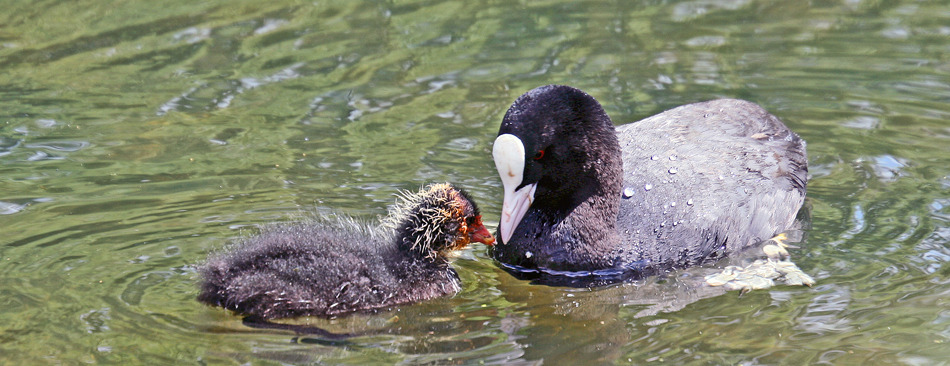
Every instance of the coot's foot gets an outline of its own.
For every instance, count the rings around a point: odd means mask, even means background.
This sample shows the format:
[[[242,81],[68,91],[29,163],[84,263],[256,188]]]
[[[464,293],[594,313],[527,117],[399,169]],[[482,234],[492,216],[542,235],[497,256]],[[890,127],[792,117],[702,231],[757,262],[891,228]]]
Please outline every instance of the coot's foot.
[[[763,246],[762,251],[769,258],[756,260],[746,267],[734,266],[727,266],[721,272],[704,277],[709,286],[723,286],[729,291],[740,290],[742,294],[752,290],[772,288],[776,280],[785,282],[785,284],[795,286],[813,286],[816,282],[812,277],[805,273],[794,263],[790,259],[789,254],[785,248],[790,246],[784,242],[788,237],[783,233],[769,240],[775,244],[770,243]]]

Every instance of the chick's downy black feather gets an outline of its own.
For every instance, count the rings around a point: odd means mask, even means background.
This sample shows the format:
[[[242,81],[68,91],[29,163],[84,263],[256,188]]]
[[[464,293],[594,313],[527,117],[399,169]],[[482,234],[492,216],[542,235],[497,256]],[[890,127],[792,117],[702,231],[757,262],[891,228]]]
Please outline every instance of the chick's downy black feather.
[[[213,255],[198,269],[202,279],[199,301],[265,319],[310,316],[329,317],[415,302],[455,293],[460,290],[459,278],[446,257],[451,250],[459,249],[473,240],[491,244],[494,240],[484,227],[474,202],[463,192],[447,184],[435,184],[417,193],[404,193],[380,227],[372,227],[348,218],[316,220],[264,227],[259,235],[243,239],[221,253]]]

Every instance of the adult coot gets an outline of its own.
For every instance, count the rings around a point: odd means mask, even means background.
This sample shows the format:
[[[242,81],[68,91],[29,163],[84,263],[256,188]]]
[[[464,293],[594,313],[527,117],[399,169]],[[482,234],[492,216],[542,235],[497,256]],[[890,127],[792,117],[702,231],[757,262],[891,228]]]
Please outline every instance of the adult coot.
[[[807,167],[805,142],[778,119],[754,103],[729,98],[681,106],[635,123],[615,128],[599,103],[591,96],[570,86],[550,85],[533,89],[517,99],[506,113],[493,147],[493,157],[504,187],[503,211],[498,230],[499,243],[492,250],[493,257],[515,272],[538,272],[558,275],[630,278],[690,266],[734,253],[790,228],[805,197]]]
[[[405,192],[378,228],[369,227],[352,219],[339,219],[337,223],[309,222],[265,228],[260,235],[245,239],[226,252],[213,256],[198,269],[203,281],[198,299],[208,304],[222,307],[260,319],[284,318],[308,315],[326,317],[420,301],[454,293],[460,290],[459,276],[450,266],[447,256],[450,251],[461,249],[472,241],[492,245],[495,240],[482,223],[478,208],[467,193],[448,184],[434,184],[414,193]]]

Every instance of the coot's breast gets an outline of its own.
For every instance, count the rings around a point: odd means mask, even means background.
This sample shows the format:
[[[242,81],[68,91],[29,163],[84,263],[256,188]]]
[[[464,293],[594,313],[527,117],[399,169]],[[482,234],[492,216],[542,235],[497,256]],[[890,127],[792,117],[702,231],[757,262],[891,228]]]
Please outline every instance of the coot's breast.
[[[681,267],[737,251],[789,229],[804,199],[807,170],[805,143],[775,117],[753,103],[726,99],[683,106],[640,121],[617,127],[622,152],[624,183],[618,225],[624,248],[632,249],[634,257],[662,267],[670,266]]]

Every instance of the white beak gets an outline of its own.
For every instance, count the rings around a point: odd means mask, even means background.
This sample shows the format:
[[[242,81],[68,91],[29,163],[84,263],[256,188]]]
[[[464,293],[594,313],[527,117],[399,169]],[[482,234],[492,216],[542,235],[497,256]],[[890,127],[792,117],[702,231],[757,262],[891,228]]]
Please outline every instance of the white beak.
[[[507,243],[533,201],[537,183],[524,186],[520,189],[515,190],[522,182],[525,163],[525,150],[522,141],[514,135],[504,134],[495,139],[493,146],[493,158],[504,188],[504,194],[503,209],[499,226],[499,233],[503,243]]]

